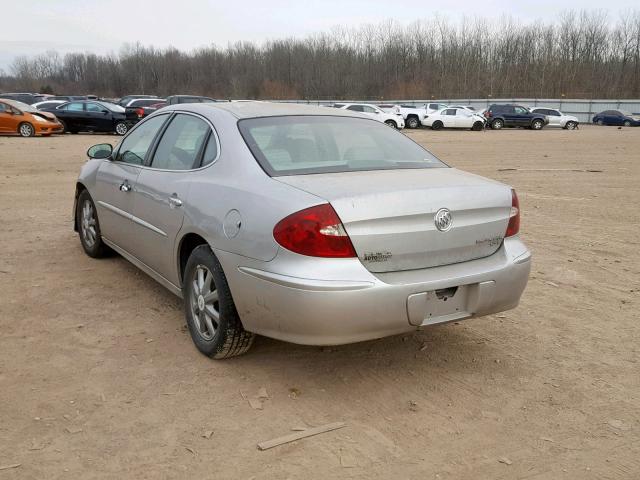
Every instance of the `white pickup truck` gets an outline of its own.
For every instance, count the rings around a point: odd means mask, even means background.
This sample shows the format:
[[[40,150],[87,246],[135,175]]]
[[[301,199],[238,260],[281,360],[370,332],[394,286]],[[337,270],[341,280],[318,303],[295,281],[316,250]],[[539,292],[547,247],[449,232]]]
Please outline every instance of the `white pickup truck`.
[[[378,105],[381,109],[390,113],[397,113],[401,114],[405,122],[405,125],[409,128],[415,129],[423,125],[425,119],[429,114],[440,110],[447,107],[446,105],[437,103],[429,103],[421,106],[407,105],[383,104]]]

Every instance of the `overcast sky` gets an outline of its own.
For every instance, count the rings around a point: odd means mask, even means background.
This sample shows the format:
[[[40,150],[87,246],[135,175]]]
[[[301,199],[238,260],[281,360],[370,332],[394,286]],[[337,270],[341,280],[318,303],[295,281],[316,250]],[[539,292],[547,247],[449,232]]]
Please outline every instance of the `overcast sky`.
[[[161,47],[173,46],[185,50],[213,44],[225,46],[230,42],[245,40],[260,42],[280,37],[301,36],[328,30],[337,25],[352,27],[367,23],[376,23],[392,19],[404,24],[438,15],[455,21],[464,16],[499,17],[506,14],[523,22],[531,22],[539,19],[551,21],[565,9],[600,9],[606,4],[599,0],[547,0],[525,1],[503,0],[455,0],[446,2],[423,0],[223,0],[29,0],[24,2],[2,1],[2,27],[0,31],[0,68],[8,72],[10,64],[17,55],[31,55],[54,49],[62,53],[73,51],[89,51],[97,53],[117,52],[123,43],[139,43]],[[615,0],[607,10],[610,20],[615,21],[624,10],[638,8],[639,0]]]

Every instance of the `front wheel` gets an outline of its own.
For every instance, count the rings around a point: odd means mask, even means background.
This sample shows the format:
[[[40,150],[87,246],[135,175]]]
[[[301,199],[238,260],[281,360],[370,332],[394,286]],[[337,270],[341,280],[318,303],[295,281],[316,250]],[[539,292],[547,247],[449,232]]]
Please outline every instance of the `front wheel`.
[[[390,127],[395,128],[393,129],[398,129],[398,127],[395,121],[391,120],[387,120],[387,121],[383,122]]]
[[[187,262],[183,283],[183,295],[186,321],[193,341],[200,352],[214,359],[221,359],[240,355],[248,351],[254,341],[254,334],[244,330],[233,300],[227,281],[220,264],[208,245],[203,245],[194,249]]]
[[[531,127],[534,130],[540,130],[543,128],[544,124],[545,123],[541,120],[537,119],[532,122]]]
[[[125,135],[129,129],[128,125],[124,122],[118,122],[115,126],[115,133],[121,136]]]
[[[415,129],[419,127],[420,124],[418,118],[414,116],[411,116],[407,118],[406,122],[406,126],[411,129]]]
[[[604,121],[601,119],[600,118],[597,122],[597,125],[602,126],[604,125]]]
[[[81,243],[84,250],[87,255],[93,258],[100,258],[106,256],[109,252],[109,248],[103,242],[95,205],[88,191],[84,189],[79,195],[76,206],[76,223]]]
[[[483,122],[479,121],[478,121],[473,124],[472,129],[474,131],[482,131],[484,126]]]
[[[34,126],[29,123],[25,122],[20,124],[18,128],[18,132],[21,137],[32,137],[35,135],[35,131]]]
[[[629,127],[631,126],[631,122],[629,120],[625,120],[623,124],[625,127]]]
[[[565,126],[565,129],[572,130],[573,130],[577,128],[577,122],[572,121],[568,121]]]

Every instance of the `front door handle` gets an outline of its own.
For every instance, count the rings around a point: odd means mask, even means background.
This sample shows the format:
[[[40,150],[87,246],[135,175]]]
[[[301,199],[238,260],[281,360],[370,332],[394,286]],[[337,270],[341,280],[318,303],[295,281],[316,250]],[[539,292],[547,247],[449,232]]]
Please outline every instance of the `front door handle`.
[[[119,187],[120,191],[124,192],[128,192],[130,191],[132,187],[131,186],[126,179]]]
[[[168,200],[169,204],[171,208],[181,207],[183,203],[181,199],[175,194],[171,196],[170,196]]]

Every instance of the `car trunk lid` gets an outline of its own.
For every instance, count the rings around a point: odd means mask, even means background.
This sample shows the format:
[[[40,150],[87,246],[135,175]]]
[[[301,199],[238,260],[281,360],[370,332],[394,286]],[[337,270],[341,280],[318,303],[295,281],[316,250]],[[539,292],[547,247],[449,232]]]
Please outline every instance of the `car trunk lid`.
[[[502,243],[511,210],[511,191],[508,186],[451,168],[430,168],[368,171],[274,177],[279,181],[321,197],[331,204],[339,216],[362,263],[372,272],[386,272],[417,269],[457,263],[492,255]],[[449,210],[452,222],[449,228],[441,222],[442,232],[436,225],[436,214],[443,209]]]

